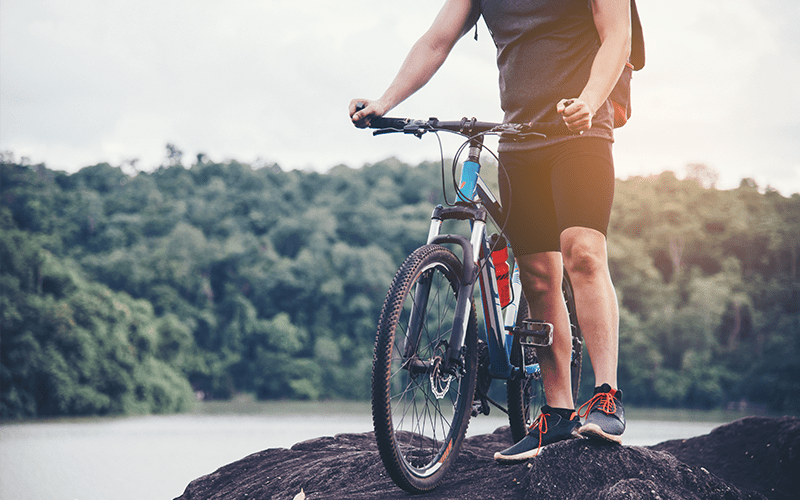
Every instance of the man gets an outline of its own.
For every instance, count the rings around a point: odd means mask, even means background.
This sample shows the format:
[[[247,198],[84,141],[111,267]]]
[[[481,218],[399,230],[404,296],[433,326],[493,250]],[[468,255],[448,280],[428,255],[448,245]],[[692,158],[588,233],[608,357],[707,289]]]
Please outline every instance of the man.
[[[620,443],[625,426],[621,392],[617,387],[618,335],[618,306],[608,267],[606,236],[614,188],[614,174],[612,153],[614,108],[608,98],[629,58],[631,42],[630,0],[447,0],[429,30],[414,44],[391,85],[378,100],[353,99],[348,110],[353,122],[383,115],[425,85],[443,63],[454,45],[483,16],[497,46],[501,103],[507,123],[548,123],[560,119],[573,134],[513,143],[501,139],[499,148],[501,168],[508,174],[509,184],[500,183],[502,203],[510,209],[507,233],[520,268],[521,277],[531,316],[554,324],[555,333],[552,347],[538,350],[547,402],[524,440],[494,456],[499,461],[519,461],[535,456],[541,447],[561,440],[584,436]],[[585,424],[575,412],[570,382],[570,330],[567,312],[561,293],[562,269],[566,267],[574,289],[577,313],[596,379],[595,396],[584,405]],[[356,112],[358,103],[365,107]]]

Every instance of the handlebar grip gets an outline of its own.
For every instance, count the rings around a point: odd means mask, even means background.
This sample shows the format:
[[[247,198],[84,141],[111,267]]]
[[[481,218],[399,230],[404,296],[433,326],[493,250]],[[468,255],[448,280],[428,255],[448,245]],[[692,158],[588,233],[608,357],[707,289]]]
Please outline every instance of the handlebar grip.
[[[357,121],[353,121],[353,125],[357,128],[367,128],[368,126],[367,120],[370,116],[366,116]],[[356,112],[363,110],[367,106],[362,102],[356,103]]]
[[[391,118],[379,116],[369,115],[353,123],[358,128],[382,129],[388,132],[395,131],[402,131],[404,127],[412,120],[404,118]],[[367,106],[363,103],[358,103],[356,106],[356,112],[363,110]]]
[[[523,137],[527,132],[544,135],[548,137],[576,135],[575,133],[569,130],[563,120],[557,120],[557,121],[546,123],[534,123],[526,126],[522,133]]]
[[[369,128],[374,129],[386,129],[392,131],[402,131],[412,120],[405,118],[375,117],[374,117],[370,121]]]

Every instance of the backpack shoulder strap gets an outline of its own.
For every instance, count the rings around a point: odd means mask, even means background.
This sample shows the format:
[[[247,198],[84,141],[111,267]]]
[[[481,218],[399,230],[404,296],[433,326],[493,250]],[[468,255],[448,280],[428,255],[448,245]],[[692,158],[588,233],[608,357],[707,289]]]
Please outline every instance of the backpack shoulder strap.
[[[636,0],[631,0],[631,24],[632,32],[631,49],[630,62],[634,70],[639,70],[643,68],[645,64],[645,47],[642,27],[635,1]]]

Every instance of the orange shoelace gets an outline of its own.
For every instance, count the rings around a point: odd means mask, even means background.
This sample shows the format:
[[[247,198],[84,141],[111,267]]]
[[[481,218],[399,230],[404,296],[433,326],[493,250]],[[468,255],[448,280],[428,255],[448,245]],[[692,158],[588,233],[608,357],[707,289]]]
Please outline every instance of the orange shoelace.
[[[585,418],[589,413],[595,404],[599,402],[598,409],[609,415],[616,413],[616,405],[614,395],[613,393],[597,393],[588,401],[579,408],[577,412],[581,418]],[[582,410],[586,407],[585,411]]]
[[[544,417],[549,417],[551,414],[545,414],[541,413],[537,418],[531,425],[529,428],[529,433],[535,429],[538,429],[539,435],[539,445],[534,456],[538,456],[542,446],[542,436],[548,432],[547,419]]]

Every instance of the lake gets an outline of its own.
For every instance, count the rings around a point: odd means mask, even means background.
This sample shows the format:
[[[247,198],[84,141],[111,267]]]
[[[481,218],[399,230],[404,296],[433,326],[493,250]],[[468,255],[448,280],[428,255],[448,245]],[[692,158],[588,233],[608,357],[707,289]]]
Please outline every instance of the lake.
[[[304,440],[343,433],[364,433],[372,430],[369,403],[347,402],[257,402],[242,399],[232,402],[208,402],[199,404],[193,412],[180,415],[51,420],[0,424],[0,500],[123,500],[172,499],[180,495],[190,481],[255,452],[270,448],[289,447]],[[682,439],[706,434],[719,425],[744,416],[740,413],[626,409],[629,421],[623,444],[642,446],[651,445],[671,439]],[[495,411],[489,416],[481,416],[471,421],[469,436],[488,433],[507,423],[502,413]]]

